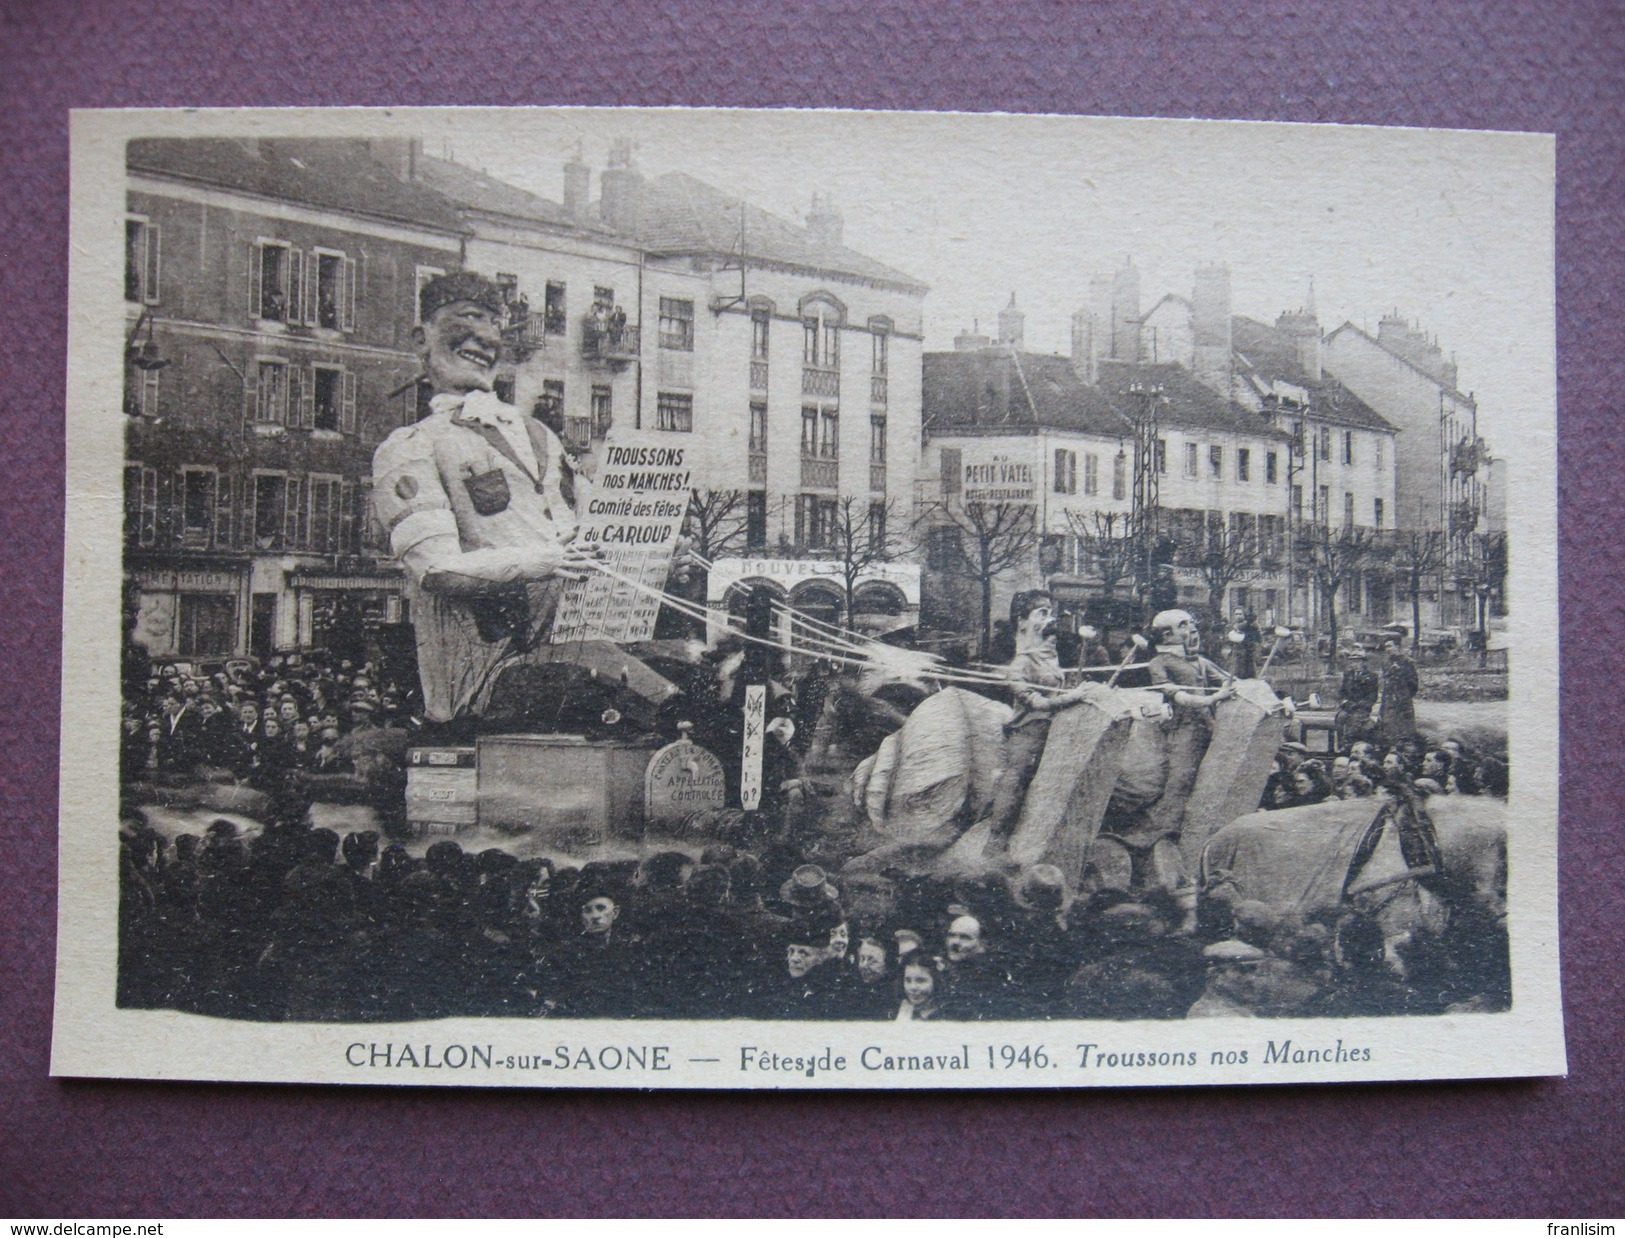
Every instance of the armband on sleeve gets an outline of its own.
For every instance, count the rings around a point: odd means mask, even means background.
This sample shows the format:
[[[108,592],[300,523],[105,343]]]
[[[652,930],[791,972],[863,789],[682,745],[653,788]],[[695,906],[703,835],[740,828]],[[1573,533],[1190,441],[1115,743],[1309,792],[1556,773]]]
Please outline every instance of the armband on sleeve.
[[[400,556],[424,538],[447,532],[456,533],[455,520],[428,441],[414,427],[391,435],[378,449],[374,457],[372,503],[380,526],[389,538],[393,552]]]

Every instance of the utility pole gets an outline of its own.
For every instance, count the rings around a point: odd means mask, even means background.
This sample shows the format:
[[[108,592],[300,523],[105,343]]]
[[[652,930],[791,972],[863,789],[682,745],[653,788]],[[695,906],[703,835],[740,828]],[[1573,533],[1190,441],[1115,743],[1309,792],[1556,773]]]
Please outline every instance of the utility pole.
[[[1154,586],[1161,465],[1159,410],[1165,399],[1163,387],[1133,382],[1128,389],[1135,405],[1134,470],[1131,515],[1135,552],[1135,571],[1143,601],[1148,603]]]

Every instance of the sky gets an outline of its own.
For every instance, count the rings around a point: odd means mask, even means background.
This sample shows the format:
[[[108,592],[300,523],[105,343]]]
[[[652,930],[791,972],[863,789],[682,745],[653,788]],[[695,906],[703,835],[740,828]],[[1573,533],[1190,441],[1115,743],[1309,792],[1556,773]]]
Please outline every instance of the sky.
[[[596,175],[614,139],[630,138],[645,175],[683,170],[788,219],[803,221],[814,191],[832,195],[845,220],[845,244],[929,283],[925,305],[926,347],[943,350],[976,319],[987,332],[1013,292],[1026,315],[1026,343],[1032,351],[1066,351],[1071,314],[1084,303],[1090,276],[1132,259],[1141,272],[1142,309],[1168,291],[1189,296],[1196,266],[1221,261],[1231,268],[1232,310],[1271,322],[1279,312],[1304,306],[1310,288],[1324,330],[1350,320],[1374,333],[1380,316],[1395,310],[1433,336],[1459,362],[1459,384],[1480,401],[1480,428],[1498,454],[1510,444],[1522,415],[1550,420],[1555,397],[1552,145],[1545,136],[1353,127],[971,114],[561,109],[508,113],[417,113],[400,119],[424,135],[426,146],[552,199],[561,198],[563,166],[578,142]]]

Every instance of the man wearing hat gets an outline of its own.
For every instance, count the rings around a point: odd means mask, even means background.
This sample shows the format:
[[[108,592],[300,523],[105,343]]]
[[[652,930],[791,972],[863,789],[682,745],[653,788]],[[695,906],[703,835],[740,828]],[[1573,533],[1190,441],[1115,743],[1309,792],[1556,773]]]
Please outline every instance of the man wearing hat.
[[[1370,715],[1378,700],[1380,689],[1380,676],[1369,664],[1367,650],[1360,648],[1353,653],[1355,661],[1342,675],[1339,692],[1340,700],[1335,717],[1335,747],[1342,748],[1366,738],[1375,732]]]
[[[660,702],[676,689],[636,659],[601,641],[550,647],[546,640],[564,584],[592,572],[599,553],[576,540],[588,485],[576,459],[546,426],[493,394],[505,306],[498,286],[477,273],[462,271],[434,277],[419,292],[421,324],[413,330],[414,345],[433,393],[429,417],[392,433],[374,454],[373,506],[406,573],[426,714],[436,724],[483,715],[498,677],[518,665],[568,661],[596,669],[609,682],[623,683],[644,699]]]

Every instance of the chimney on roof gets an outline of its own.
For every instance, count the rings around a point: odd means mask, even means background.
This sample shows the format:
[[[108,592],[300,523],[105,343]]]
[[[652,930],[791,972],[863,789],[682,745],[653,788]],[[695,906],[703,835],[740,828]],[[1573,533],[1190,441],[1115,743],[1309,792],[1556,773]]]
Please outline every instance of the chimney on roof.
[[[998,319],[999,343],[1014,347],[1019,350],[1024,347],[1024,327],[1025,315],[1016,305],[1016,295],[1012,292],[1009,303],[1000,313]]]
[[[1225,264],[1211,264],[1198,267],[1195,272],[1191,308],[1193,340],[1193,373],[1197,380],[1227,399],[1232,392],[1233,354],[1230,272]]]
[[[1111,295],[1111,330],[1110,355],[1112,359],[1138,363],[1141,359],[1141,337],[1142,333],[1139,272],[1130,258],[1126,256],[1124,265],[1112,276]]]
[[[611,144],[607,166],[601,175],[600,215],[604,223],[622,233],[636,233],[640,226],[644,183],[642,173],[636,168],[631,140],[622,138]]]
[[[1402,318],[1396,311],[1380,319],[1378,338],[1379,343],[1393,353],[1414,365],[1439,383],[1454,388],[1458,385],[1458,372],[1454,359],[1447,360],[1435,337],[1430,336]]]
[[[416,179],[418,160],[422,153],[422,143],[420,138],[373,138],[366,143],[368,153],[373,160],[387,168],[396,178],[404,182],[411,182]]]
[[[1092,384],[1098,380],[1100,321],[1087,306],[1073,313],[1071,320],[1071,352],[1070,357],[1072,368],[1082,382]]]
[[[1322,335],[1314,305],[1313,283],[1311,278],[1306,304],[1298,310],[1285,312],[1279,315],[1275,324],[1278,332],[1286,337],[1293,347],[1296,362],[1311,382],[1320,382],[1322,378],[1321,347]]]
[[[954,339],[954,350],[959,351],[973,351],[990,346],[993,340],[979,332],[979,322],[973,321],[973,328],[969,331],[961,331]]]
[[[579,141],[564,167],[563,204],[567,213],[573,218],[579,220],[586,216],[591,189],[591,169],[584,159],[582,147]]]
[[[815,244],[822,249],[842,245],[844,222],[842,214],[835,206],[832,196],[815,192],[812,197],[812,203],[806,218],[806,226]]]

